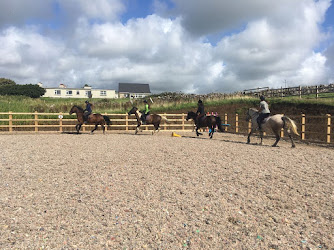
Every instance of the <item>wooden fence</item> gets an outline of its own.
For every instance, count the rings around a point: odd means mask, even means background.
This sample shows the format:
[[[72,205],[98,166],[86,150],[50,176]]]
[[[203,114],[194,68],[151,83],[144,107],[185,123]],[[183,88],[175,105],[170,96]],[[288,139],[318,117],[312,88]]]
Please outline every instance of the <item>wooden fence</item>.
[[[263,95],[269,98],[270,97],[278,97],[299,96],[300,99],[304,96],[314,95],[317,99],[326,97],[326,95],[322,95],[322,94],[329,93],[334,93],[334,84],[328,84],[330,85],[326,85],[304,86],[290,87],[284,88],[282,87],[278,89],[270,89],[267,87],[252,89],[244,90],[243,94],[245,95],[249,95],[258,96]]]
[[[32,113],[2,112],[0,115],[0,132],[7,133],[18,132],[22,131],[41,132],[55,131],[60,132],[75,132],[76,116],[62,113],[40,113],[36,112]],[[296,122],[300,136],[300,141],[305,141],[322,143],[333,144],[332,135],[334,133],[330,114],[319,116],[309,116],[302,114],[298,116],[288,116]],[[195,124],[191,121],[186,121],[186,114],[170,114],[164,113],[163,115],[168,119],[169,123],[163,122],[161,125],[161,131],[193,131]],[[249,133],[250,129],[250,122],[246,121],[245,116],[237,114],[228,114],[226,113],[220,116],[223,123],[231,125],[224,128],[225,132],[245,134]],[[111,130],[123,130],[125,131],[134,130],[137,125],[133,115],[123,114],[108,114],[106,113],[102,115],[108,115],[112,121]],[[92,129],[92,125],[83,125],[82,131],[88,131]],[[154,126],[148,125],[142,126],[144,130],[152,130]],[[281,135],[284,135],[282,130]]]

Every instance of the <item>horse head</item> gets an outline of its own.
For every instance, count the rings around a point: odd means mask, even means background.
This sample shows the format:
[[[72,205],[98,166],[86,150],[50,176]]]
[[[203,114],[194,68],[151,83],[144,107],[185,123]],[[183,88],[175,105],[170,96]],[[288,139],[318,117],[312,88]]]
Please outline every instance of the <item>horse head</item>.
[[[251,120],[254,116],[254,115],[258,114],[258,113],[257,109],[253,108],[249,108],[246,113],[246,121],[247,121]]]
[[[79,111],[83,112],[83,109],[82,108],[75,105],[71,108],[71,109],[69,113],[70,115],[74,113],[77,113]]]
[[[190,118],[191,119],[195,120],[196,118],[196,113],[195,113],[191,111],[189,111],[187,115],[186,121],[187,119],[187,122]]]
[[[135,114],[138,109],[135,107],[133,107],[128,113],[128,115]]]

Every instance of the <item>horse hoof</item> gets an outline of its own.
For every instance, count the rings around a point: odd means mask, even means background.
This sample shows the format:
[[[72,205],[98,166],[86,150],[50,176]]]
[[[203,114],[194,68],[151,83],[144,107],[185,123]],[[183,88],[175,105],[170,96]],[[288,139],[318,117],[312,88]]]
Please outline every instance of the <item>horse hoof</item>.
[[[297,146],[293,145],[290,147],[294,148]]]
[[[272,145],[272,147],[279,147],[276,145]]]

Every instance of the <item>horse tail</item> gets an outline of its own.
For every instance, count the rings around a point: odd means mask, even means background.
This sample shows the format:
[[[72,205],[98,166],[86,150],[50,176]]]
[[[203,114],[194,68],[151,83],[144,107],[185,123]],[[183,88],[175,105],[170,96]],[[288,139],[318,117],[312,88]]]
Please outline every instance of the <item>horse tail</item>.
[[[299,135],[298,130],[297,132],[297,127],[294,121],[288,117],[287,116],[283,116],[282,119],[285,124],[284,123],[284,128],[286,124],[288,128],[289,131],[290,129],[291,128],[293,133],[297,135]]]
[[[104,115],[103,117],[105,121],[108,126],[111,125],[111,121],[109,117]]]
[[[216,122],[219,130],[222,132],[223,132],[222,124],[221,119],[219,116],[214,117],[216,118]]]
[[[161,120],[166,121],[168,123],[170,123],[168,119],[164,116],[161,116]]]

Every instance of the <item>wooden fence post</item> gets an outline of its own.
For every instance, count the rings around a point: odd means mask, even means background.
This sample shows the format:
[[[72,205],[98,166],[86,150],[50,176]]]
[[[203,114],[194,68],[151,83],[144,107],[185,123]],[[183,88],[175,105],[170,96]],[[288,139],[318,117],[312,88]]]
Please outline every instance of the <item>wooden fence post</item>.
[[[299,87],[299,97],[301,100],[302,96],[302,89],[300,85]]]
[[[331,142],[331,115],[329,114],[325,115],[327,116],[327,141],[326,139],[327,143],[329,143]]]
[[[108,129],[108,126],[109,125],[105,126],[105,130],[107,133]],[[105,111],[104,115],[107,116],[107,113]]]
[[[167,130],[166,121],[164,121],[164,130]],[[165,114],[164,112],[164,116],[167,118],[166,112]]]
[[[248,135],[251,131],[251,127],[252,125],[251,120],[249,120],[248,125]]]
[[[185,115],[186,114],[182,113],[182,129],[184,132],[185,128]]]
[[[38,116],[37,111],[35,111],[34,118],[34,122],[35,132],[38,132]]]
[[[59,117],[59,132],[63,132],[63,120],[62,122],[63,117],[62,112],[60,112]]]
[[[319,93],[318,84],[316,87],[316,99],[318,99],[319,95]]]
[[[226,125],[228,121],[228,117],[226,112],[225,114],[224,122]],[[225,126],[225,132],[227,132],[227,126]]]
[[[281,97],[283,97],[283,87],[281,87]]]
[[[13,132],[13,120],[12,122],[13,118],[12,111],[9,111],[9,132]]]
[[[238,113],[236,113],[235,122],[235,127],[236,125],[235,132],[238,133],[239,131],[239,126],[238,117]]]
[[[301,123],[301,140],[305,140],[305,127],[306,119],[305,114],[302,114]]]
[[[128,113],[124,114],[126,115],[125,119],[125,123],[126,127],[125,130],[128,131],[129,129],[129,118]]]

